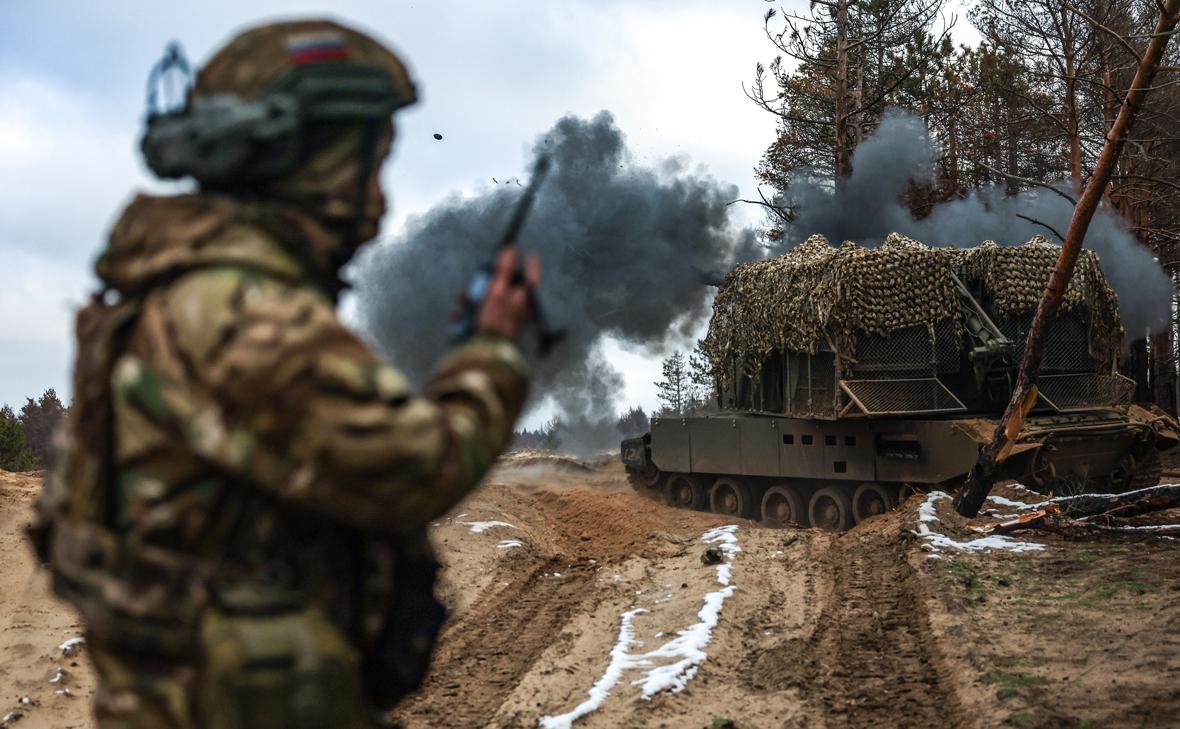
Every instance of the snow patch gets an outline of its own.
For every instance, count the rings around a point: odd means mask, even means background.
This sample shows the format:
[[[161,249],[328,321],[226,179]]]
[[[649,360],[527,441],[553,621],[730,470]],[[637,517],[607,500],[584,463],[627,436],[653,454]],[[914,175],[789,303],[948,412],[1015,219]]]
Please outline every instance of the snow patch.
[[[716,546],[727,561],[716,566],[716,579],[722,589],[706,594],[701,609],[697,612],[698,622],[678,631],[675,637],[648,653],[628,654],[628,647],[643,644],[635,639],[633,621],[636,615],[649,612],[643,608],[633,608],[622,615],[618,640],[610,653],[611,659],[604,673],[588,692],[588,699],[566,714],[541,717],[540,722],[541,729],[569,729],[576,720],[598,709],[610,694],[610,690],[622,680],[626,671],[646,668],[645,674],[629,683],[640,687],[641,698],[648,700],[662,691],[681,692],[696,674],[700,665],[707,657],[705,649],[710,642],[724,604],[737,588],[732,583],[732,566],[728,561],[741,551],[736,538],[737,525],[728,525],[708,530],[700,538],[702,542]],[[661,631],[654,636],[658,639],[665,634]],[[615,574],[614,581],[621,579]]]
[[[58,650],[64,655],[73,655],[81,646],[85,644],[85,638],[81,637],[76,637],[67,640],[58,646]]]
[[[676,637],[658,648],[639,657],[643,666],[650,666],[655,658],[678,659],[671,663],[652,667],[643,678],[631,682],[641,687],[641,697],[648,701],[656,694],[669,689],[674,693],[680,692],[695,675],[700,665],[707,657],[704,649],[711,640],[713,630],[717,625],[723,604],[737,588],[731,584],[721,590],[705,595],[703,608],[697,614],[700,622],[678,631]]]
[[[500,541],[495,547],[499,549],[511,549],[525,546],[520,540],[512,539]]]
[[[989,495],[987,500],[1002,506],[1024,510],[1033,508],[1033,505],[1023,502],[1012,500],[1001,496]]]
[[[482,533],[494,527],[517,528],[513,525],[504,521],[492,520],[488,521],[460,522],[459,523],[470,527],[470,531],[477,534]]]
[[[609,695],[611,690],[621,679],[626,670],[635,667],[636,657],[629,654],[627,650],[632,644],[636,644],[632,622],[635,615],[647,612],[644,608],[636,608],[623,614],[617,641],[610,653],[611,660],[603,674],[587,692],[588,698],[571,711],[561,715],[541,717],[540,722],[541,729],[569,729],[576,720],[600,708]]]
[[[966,551],[1006,550],[1016,552],[1037,551],[1045,549],[1043,544],[1018,541],[1006,536],[992,535],[964,542],[958,542],[945,535],[931,529],[929,525],[939,521],[935,506],[936,501],[952,498],[947,493],[940,491],[931,491],[918,509],[918,535],[926,541],[931,551],[935,553],[942,548]]]

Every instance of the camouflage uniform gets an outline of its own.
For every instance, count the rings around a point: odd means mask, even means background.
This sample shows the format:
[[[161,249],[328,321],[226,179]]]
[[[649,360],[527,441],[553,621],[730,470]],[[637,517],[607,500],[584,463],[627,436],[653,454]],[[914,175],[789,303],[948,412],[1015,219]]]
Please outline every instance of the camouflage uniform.
[[[450,509],[474,487],[507,442],[526,395],[527,371],[515,344],[506,339],[480,335],[446,355],[420,395],[338,321],[335,309],[336,269],[353,251],[341,251],[340,226],[356,193],[356,135],[347,126],[296,172],[244,195],[203,193],[169,198],[138,197],[124,210],[95,269],[109,291],[79,313],[75,400],[62,454],[40,501],[40,539],[60,593],[78,606],[87,624],[93,659],[101,679],[95,709],[101,727],[372,727],[372,707],[392,701],[360,678],[390,621],[399,565],[430,558],[424,525]],[[196,83],[247,96],[281,72],[281,63],[251,61],[292,34],[329,28],[383,63],[393,56],[364,36],[328,23],[294,23],[250,31],[209,62]],[[371,237],[384,204],[374,183],[362,238]],[[410,649],[428,654],[430,635],[415,635]],[[379,160],[388,152],[391,127],[375,149]]]

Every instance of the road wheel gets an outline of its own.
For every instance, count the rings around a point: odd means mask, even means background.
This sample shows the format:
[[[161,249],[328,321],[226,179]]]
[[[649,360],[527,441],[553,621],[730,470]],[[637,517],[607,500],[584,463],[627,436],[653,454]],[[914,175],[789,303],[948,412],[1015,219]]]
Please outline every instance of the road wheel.
[[[1132,483],[1136,469],[1136,463],[1134,458],[1130,453],[1126,453],[1118,461],[1107,477],[1108,485],[1108,489],[1099,489],[1102,490],[1107,490],[1112,493],[1117,493],[1127,491]]]
[[[698,478],[684,474],[675,474],[669,477],[666,489],[666,500],[669,505],[679,508],[701,511],[706,509],[709,502],[708,493]]]
[[[762,520],[769,526],[780,528],[792,525],[807,526],[808,519],[803,500],[795,487],[788,485],[776,485],[767,490],[762,500],[761,507]]]
[[[663,487],[666,480],[666,474],[649,462],[642,470],[629,467],[626,469],[629,483],[636,492],[646,496],[657,495],[663,492]]]
[[[1158,484],[1162,475],[1162,463],[1159,451],[1152,447],[1149,451],[1136,461],[1133,477],[1127,490],[1135,490],[1154,486]]]
[[[889,494],[882,485],[871,482],[861,484],[856,490],[852,498],[853,515],[855,523],[859,524],[866,519],[883,514],[892,508],[892,500]]]
[[[730,478],[720,478],[714,484],[710,493],[710,508],[712,512],[736,518],[749,518],[752,512],[753,500],[748,485],[740,481]]]
[[[808,508],[809,523],[814,527],[833,532],[841,532],[850,529],[853,525],[852,503],[846,491],[837,487],[827,487],[817,490],[811,497]]]

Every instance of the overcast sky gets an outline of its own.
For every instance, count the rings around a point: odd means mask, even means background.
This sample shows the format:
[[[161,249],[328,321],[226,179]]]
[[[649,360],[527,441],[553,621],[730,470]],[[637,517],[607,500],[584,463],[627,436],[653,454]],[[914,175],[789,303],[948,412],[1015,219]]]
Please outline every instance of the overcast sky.
[[[409,216],[426,210],[449,194],[471,194],[490,187],[492,178],[522,174],[530,143],[565,113],[589,117],[607,108],[625,133],[636,162],[647,165],[675,156],[754,197],[753,167],[774,135],[774,120],[743,97],[741,83],[750,79],[756,62],[773,56],[760,26],[765,0],[480,0],[417,2],[336,0],[332,15],[383,38],[406,58],[421,91],[421,102],[398,117],[400,137],[384,178],[394,206],[383,231],[394,234]],[[239,27],[271,18],[317,16],[325,3],[208,0],[198,3],[56,2],[0,2],[0,247],[4,262],[0,301],[0,399],[15,406],[50,386],[68,393],[71,315],[91,287],[91,264],[117,212],[137,189],[162,189],[146,173],[137,153],[147,73],[170,39],[179,40],[198,65]],[[614,352],[628,383],[620,403],[654,406],[658,363],[639,353]],[[736,223],[755,224],[761,217],[747,206],[734,206]]]
[[[522,174],[528,146],[565,113],[590,117],[604,108],[613,113],[639,164],[678,156],[753,194],[753,165],[773,137],[774,121],[744,98],[740,84],[751,77],[755,62],[772,55],[760,29],[764,0],[607,0],[436,2],[333,2],[333,15],[381,37],[405,56],[421,90],[422,101],[398,119],[400,137],[385,178],[394,205],[384,233],[394,233],[406,219],[452,193],[471,194],[492,185],[491,178]],[[0,399],[15,406],[49,386],[68,393],[71,315],[91,286],[90,267],[115,215],[136,189],[155,188],[136,152],[147,72],[169,39],[177,39],[198,64],[240,27],[269,18],[316,15],[323,4],[207,1],[199,3],[62,2],[0,3],[0,245],[5,266],[0,299]],[[622,401],[653,405],[657,364],[641,356],[618,353],[629,384]],[[757,213],[737,213],[740,222],[757,223]]]

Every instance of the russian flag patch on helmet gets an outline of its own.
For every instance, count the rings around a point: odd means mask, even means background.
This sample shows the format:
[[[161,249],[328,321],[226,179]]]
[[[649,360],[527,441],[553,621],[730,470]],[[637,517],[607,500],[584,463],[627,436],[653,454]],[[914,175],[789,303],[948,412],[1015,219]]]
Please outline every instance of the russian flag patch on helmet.
[[[290,37],[287,42],[287,46],[291,62],[295,64],[302,64],[329,61],[340,61],[349,60],[350,56],[349,51],[341,34],[329,33],[302,34]]]

